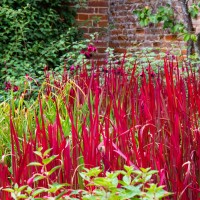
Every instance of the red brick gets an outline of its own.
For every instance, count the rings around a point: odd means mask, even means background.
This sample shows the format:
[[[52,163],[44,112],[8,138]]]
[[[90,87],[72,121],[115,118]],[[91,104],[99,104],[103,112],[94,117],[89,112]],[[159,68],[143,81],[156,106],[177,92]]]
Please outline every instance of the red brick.
[[[105,56],[103,56],[98,60],[96,61],[96,65],[99,66],[105,65]]]
[[[167,35],[163,38],[167,41],[176,41],[177,39],[177,35]]]
[[[89,1],[88,6],[95,7],[108,7],[108,2],[104,1],[95,1],[93,2],[94,1],[90,2]]]
[[[83,13],[83,14],[87,13],[86,14],[90,13],[88,14],[95,13],[95,8],[91,7],[86,7],[84,8],[80,8],[78,11],[79,14]]]
[[[112,42],[110,42],[109,45],[110,48],[114,48],[114,49],[120,46]]]
[[[93,26],[93,24],[91,20],[82,20],[84,21],[79,20],[78,23],[78,25],[85,28],[85,27],[88,28]]]
[[[107,54],[105,53],[98,53],[100,54],[97,53],[93,55],[93,59],[98,59],[96,60],[101,59],[103,59],[104,57],[104,60]]]
[[[137,28],[135,32],[137,33],[135,34],[144,34],[145,32],[145,30],[140,28]]]
[[[161,43],[159,42],[153,42],[153,47],[160,47],[161,45]]]
[[[84,33],[84,38],[89,39],[91,39],[90,34],[86,33]]]
[[[94,15],[89,15],[90,20],[92,18],[96,19],[94,18],[99,18],[97,19],[107,21],[108,20],[108,16],[106,15],[101,14],[103,15],[101,15],[97,14],[99,15],[96,14],[92,14]]]
[[[100,29],[102,28],[96,27],[92,27],[90,28],[89,29],[89,33],[91,33],[100,32],[101,30]]]
[[[98,13],[107,14],[108,10],[108,8],[98,8]]]
[[[122,48],[117,48],[113,51],[115,51],[115,53],[125,53],[126,51],[126,49]]]
[[[81,20],[88,20],[89,19],[89,15],[87,14],[78,14],[78,19]]]
[[[96,41],[95,43],[94,41],[94,45],[98,47],[107,47],[107,42],[100,41]]]
[[[185,49],[183,50],[181,50],[181,54],[186,55],[187,54],[187,50]]]
[[[108,27],[108,22],[106,21],[100,21],[99,23],[98,21],[98,26],[101,27]]]
[[[89,33],[89,31],[87,27],[82,27],[79,29],[85,33]]]
[[[98,53],[105,53],[106,47],[102,48],[104,47],[98,47],[97,49]]]

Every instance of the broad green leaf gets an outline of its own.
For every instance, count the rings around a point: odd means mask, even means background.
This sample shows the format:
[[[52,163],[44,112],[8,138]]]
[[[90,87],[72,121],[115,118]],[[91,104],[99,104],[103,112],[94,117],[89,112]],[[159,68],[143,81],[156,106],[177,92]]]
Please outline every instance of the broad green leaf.
[[[47,189],[45,188],[41,188],[36,190],[32,193],[33,198],[34,197],[42,193],[47,191]]]
[[[118,178],[116,177],[111,179],[112,185],[113,186],[116,188],[117,188],[119,181],[118,183]]]
[[[14,189],[10,188],[6,188],[2,189],[3,191],[10,192],[10,193],[14,192]]]
[[[44,158],[45,157],[51,152],[52,148],[48,149],[43,153]]]
[[[184,34],[184,39],[183,37],[184,41],[186,41],[186,42],[190,40],[191,35],[187,33],[188,34]]]
[[[27,199],[28,197],[26,195],[22,194],[20,195],[18,195],[18,199]]]
[[[150,175],[157,174],[159,172],[156,170],[151,170],[146,174]]]
[[[41,163],[37,162],[32,162],[27,165],[28,166],[43,166]]]
[[[46,175],[50,176],[50,175],[56,171],[56,170],[61,168],[61,166],[57,166],[53,168],[49,171],[45,173],[47,174]]]
[[[46,165],[47,165],[51,162],[57,157],[58,157],[58,155],[54,155],[50,157],[42,160],[43,164]]]
[[[125,172],[121,170],[118,170],[111,173],[109,172],[106,172],[106,177],[111,178],[111,179],[114,178],[118,177],[120,174],[127,174]]]
[[[108,188],[109,187],[113,186],[110,180],[107,179],[103,177],[96,177],[98,178],[94,178],[93,183],[94,181],[95,185],[99,186],[103,186]]]
[[[19,187],[17,191],[20,192],[27,188],[29,186],[25,185],[20,187]]]
[[[125,165],[124,168],[130,176],[131,172],[132,174],[134,170],[132,166],[129,166]]]
[[[145,182],[147,182],[151,179],[152,175],[149,175],[145,176]]]
[[[39,151],[34,151],[34,155],[35,154],[42,158],[42,153]]]
[[[40,175],[36,176],[33,180],[33,182],[36,182],[45,178],[45,176]]]
[[[29,185],[26,190],[26,191],[29,195],[33,190]]]
[[[126,183],[126,185],[130,185],[131,181],[131,177],[126,175],[122,177],[124,178],[121,180],[125,181],[123,182]]]
[[[93,168],[87,171],[86,174],[89,178],[90,177],[93,176],[94,177],[98,176],[101,172],[102,170],[99,169],[99,167],[94,167],[96,168]]]
[[[50,187],[49,192],[54,193],[58,191],[56,190],[59,190],[67,185],[65,184],[61,184],[55,183],[51,185],[48,186]]]
[[[132,198],[136,196],[140,196],[142,193],[141,189],[139,189],[143,186],[141,185],[137,186],[124,186],[122,187],[126,189],[127,190],[122,193],[118,195],[120,195],[120,197],[122,197],[124,199],[128,199]]]
[[[15,193],[11,193],[11,197],[15,200],[17,199],[17,197]]]
[[[19,186],[18,185],[16,182],[14,185],[14,190],[17,190]]]
[[[195,43],[197,40],[197,36],[195,34],[191,34],[191,38]]]
[[[81,198],[84,200],[97,200],[95,196],[87,195],[86,195]]]

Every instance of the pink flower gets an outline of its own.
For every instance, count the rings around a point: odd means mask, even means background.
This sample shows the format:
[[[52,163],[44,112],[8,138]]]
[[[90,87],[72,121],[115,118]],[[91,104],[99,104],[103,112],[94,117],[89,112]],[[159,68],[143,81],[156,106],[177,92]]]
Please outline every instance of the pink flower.
[[[19,90],[19,87],[15,85],[14,86],[13,91],[15,92]]]
[[[85,55],[86,58],[89,59],[92,57],[92,53],[95,52],[96,52],[97,48],[96,50],[96,47],[90,44],[89,46],[88,44],[87,50],[81,50],[80,53]]]
[[[33,79],[27,74],[26,73],[25,77],[27,81],[32,81]]]
[[[92,56],[93,55],[89,52],[87,50],[84,54],[87,59],[90,59]]]
[[[155,77],[156,73],[155,75],[155,72],[152,71],[151,73],[151,77]]]
[[[10,82],[6,82],[4,83],[5,85],[5,91],[6,91],[10,90],[12,86]]]
[[[173,60],[177,58],[176,57],[175,55],[172,55],[172,58]]]
[[[30,185],[32,184],[34,180],[34,176],[32,176],[32,177],[28,179],[27,184]]]
[[[76,69],[79,69],[80,67],[80,65],[78,65],[77,64]]]
[[[94,46],[90,44],[89,46],[88,44],[88,49],[87,47],[88,52],[96,52],[97,48]]]
[[[11,90],[12,88],[12,86],[10,82],[6,82],[4,83],[5,85],[5,91]],[[13,87],[13,91],[15,92],[19,90],[19,87],[15,85]]]
[[[81,50],[81,52],[80,53],[85,55],[86,58],[89,59],[92,57],[92,53],[91,53],[88,51]]]
[[[120,65],[121,63],[121,61],[115,61],[115,64]]]
[[[62,87],[61,86],[60,82],[56,80],[54,80],[54,85],[58,88]]]
[[[44,69],[44,71],[48,71],[48,66],[45,66]]]
[[[123,70],[121,68],[117,68],[117,70],[116,68],[114,72],[116,73],[114,74],[121,75],[123,74]]]
[[[144,71],[139,74],[140,77],[144,77],[145,75]]]
[[[82,54],[86,53],[85,52],[85,50],[83,49],[79,52]]]
[[[108,73],[108,69],[105,67],[103,67],[102,72]]]
[[[75,66],[73,65],[71,66],[70,67],[70,71],[71,71],[75,70]]]

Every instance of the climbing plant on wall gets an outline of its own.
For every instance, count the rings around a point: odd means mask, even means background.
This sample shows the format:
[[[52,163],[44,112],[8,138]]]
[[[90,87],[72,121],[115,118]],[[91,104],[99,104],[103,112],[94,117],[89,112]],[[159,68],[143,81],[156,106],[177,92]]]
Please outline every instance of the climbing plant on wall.
[[[0,3],[0,88],[4,87],[2,83],[6,80],[18,79],[26,74],[30,76],[40,78],[43,73],[43,70],[46,64],[50,68],[55,68],[62,65],[62,59],[64,56],[70,49],[72,42],[79,40],[81,35],[75,24],[76,7],[80,5],[80,0],[17,0],[19,1],[2,0]],[[72,2],[74,6],[70,6]]]
[[[163,26],[163,29],[167,29],[173,34],[177,34],[183,37],[184,41],[186,41],[188,46],[187,51],[187,55],[189,56],[194,53],[196,53],[199,57],[200,55],[200,33],[195,33],[193,19],[196,19],[198,15],[200,7],[200,3],[198,0],[196,1],[181,0],[175,1],[171,0],[163,6],[154,6],[158,4],[156,4],[148,6],[147,5],[143,5],[143,7],[134,11],[134,14],[136,14],[141,25],[142,26],[146,26],[150,24],[150,23],[157,24],[161,22],[162,22]],[[181,8],[181,12],[178,12],[177,7],[173,6],[178,4],[173,4],[174,2],[179,4],[180,8]]]

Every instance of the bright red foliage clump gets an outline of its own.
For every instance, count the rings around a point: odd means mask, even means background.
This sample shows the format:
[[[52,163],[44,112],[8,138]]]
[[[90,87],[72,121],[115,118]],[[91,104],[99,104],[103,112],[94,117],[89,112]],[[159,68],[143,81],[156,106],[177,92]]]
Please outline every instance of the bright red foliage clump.
[[[38,160],[33,152],[37,147],[42,146],[45,150],[49,148],[53,148],[51,154],[59,155],[58,159],[61,159],[63,163],[62,173],[56,174],[52,174],[52,179],[60,183],[65,182],[70,183],[72,188],[79,188],[78,171],[79,165],[82,164],[88,168],[98,166],[102,166],[105,172],[122,169],[124,164],[128,165],[132,165],[136,168],[143,167],[145,168],[150,167],[159,171],[159,179],[155,180],[161,185],[166,185],[166,190],[174,193],[174,199],[180,199],[184,200],[197,199],[200,191],[200,79],[200,73],[195,73],[191,69],[186,67],[186,74],[182,75],[177,65],[166,59],[164,63],[163,70],[155,73],[149,65],[149,70],[144,71],[140,74],[136,73],[137,64],[130,69],[125,71],[123,60],[117,69],[110,66],[104,67],[102,69],[98,66],[89,71],[83,66],[76,71],[74,75],[73,80],[76,86],[72,86],[67,95],[63,98],[65,103],[66,110],[70,120],[71,128],[71,137],[65,137],[65,131],[61,125],[59,109],[57,109],[56,121],[52,124],[46,122],[44,116],[40,100],[40,114],[42,121],[40,124],[36,115],[36,125],[35,136],[32,135],[29,139],[19,140],[11,117],[10,122],[12,145],[12,166],[13,174],[9,173],[6,165],[0,164],[0,187],[4,187],[9,184],[8,177],[11,176],[11,180],[20,185],[26,183],[33,173],[37,171],[35,167],[27,167],[28,163]],[[74,111],[85,106],[87,108],[85,113],[78,114]],[[67,72],[65,71],[62,84],[67,84],[69,81]],[[59,163],[57,160],[48,165],[50,169]],[[50,99],[51,97],[51,88],[48,88],[48,93]],[[0,193],[1,200],[7,193]],[[46,182],[40,182],[41,186],[45,186]]]

